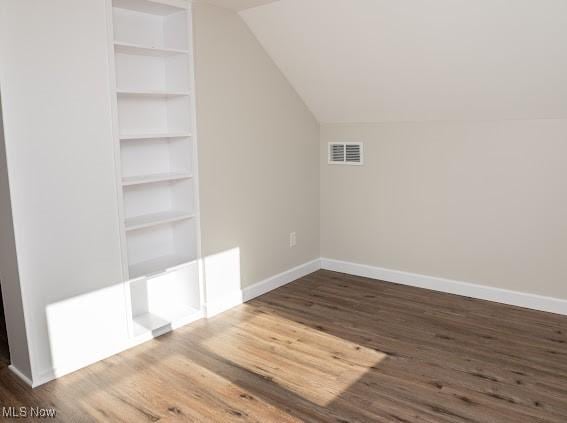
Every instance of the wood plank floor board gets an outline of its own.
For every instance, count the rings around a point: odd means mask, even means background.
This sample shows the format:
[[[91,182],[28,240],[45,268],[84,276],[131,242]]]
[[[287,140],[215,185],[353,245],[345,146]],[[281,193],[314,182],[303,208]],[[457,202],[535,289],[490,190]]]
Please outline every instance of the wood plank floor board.
[[[486,316],[492,319],[497,318],[498,320],[491,320],[491,325],[497,325],[511,321],[512,327],[525,326],[532,324],[536,327],[550,328],[550,323],[548,317],[549,313],[533,311],[526,316],[525,309],[513,306],[506,306],[506,314],[501,314],[501,309],[488,306],[491,302],[447,294],[437,295],[440,293],[391,283],[384,283],[380,289],[376,287],[376,281],[337,273],[333,276],[326,272],[308,276],[315,286],[320,289],[328,288],[335,291],[339,288],[350,287],[345,281],[356,283],[357,293],[350,294],[348,299],[365,297],[376,298],[376,296],[389,296],[401,302],[424,306],[420,309],[424,312],[433,311],[446,311],[458,314],[473,312],[477,317]],[[554,327],[560,326],[567,330],[567,322],[553,322]],[[380,306],[385,306],[389,303],[381,303]],[[338,283],[329,284],[330,280]],[[532,336],[539,336],[535,332]],[[516,318],[521,315],[521,319]]]
[[[397,385],[392,385],[392,380],[386,380],[388,379],[384,380],[379,381],[382,386],[386,385],[390,385],[395,386]],[[487,382],[487,378],[483,374],[480,380],[482,384],[483,383]],[[414,375],[406,374],[407,377],[411,376],[412,378],[416,376]],[[417,366],[423,366],[424,364],[425,363],[421,363]],[[499,395],[500,397],[505,398],[503,395]],[[474,376],[475,380],[476,379],[478,377]],[[415,401],[416,399],[417,398],[412,399]],[[399,391],[397,394],[400,395]],[[404,373],[401,374],[404,375]],[[375,384],[378,385],[378,383]],[[496,395],[495,392],[494,395]]]
[[[529,336],[523,337],[524,342],[522,344],[522,335],[516,331],[514,339],[508,339],[508,343],[498,343],[494,336],[490,335],[494,330],[486,329],[476,326],[467,319],[454,319],[459,325],[445,323],[443,318],[432,319],[426,318],[421,314],[417,315],[412,316],[420,319],[421,326],[414,328],[420,332],[429,331],[429,335],[439,336],[441,340],[454,341],[460,337],[458,345],[464,348],[468,348],[467,343],[476,346],[480,343],[492,344],[492,353],[515,357],[510,353],[511,349],[509,345],[510,342],[521,347],[520,352],[529,353],[525,359],[531,359],[545,365],[551,363],[555,374],[560,368],[567,373],[567,363],[564,352],[554,349],[559,343],[548,340],[544,341],[548,346],[543,357],[541,357],[541,341],[535,351]],[[357,317],[363,317],[368,321],[379,322],[385,318],[388,318],[389,327],[395,331],[395,317],[397,313],[392,316],[384,316],[384,310],[376,312],[371,309],[365,309],[365,305],[358,303],[357,308]],[[336,315],[342,315],[343,319],[348,318],[354,304],[347,304],[342,308],[335,305],[339,303],[339,299],[334,299],[328,303],[333,305]],[[297,295],[286,295],[280,298],[280,303],[293,304]],[[405,323],[412,315],[412,311],[404,311],[404,320],[396,323]],[[319,300],[318,304],[299,304],[299,306],[312,306],[319,307],[324,306],[324,300]],[[440,333],[440,329],[451,332],[450,337]],[[299,295],[309,295],[309,293],[300,293]],[[408,326],[408,330],[412,331],[412,326]],[[470,333],[473,328],[472,334],[466,333],[467,329]],[[503,346],[504,350],[500,350],[499,346]],[[305,301],[302,296],[300,303]],[[344,293],[339,297],[344,299]],[[428,319],[431,324],[426,325]],[[489,339],[475,339],[484,337]],[[422,341],[427,342],[425,337]],[[560,341],[559,345],[565,343]],[[451,344],[456,342],[446,342]],[[530,354],[535,352],[539,354]]]
[[[404,287],[400,290],[401,285],[393,284],[385,284],[388,288],[380,291],[380,296],[384,301],[380,305],[380,309],[384,307],[403,307],[404,313],[416,310],[421,313],[439,313],[448,312],[457,316],[466,316],[473,312],[475,316],[475,321],[479,320],[488,323],[488,327],[516,330],[517,329],[544,330],[544,332],[530,332],[531,337],[541,339],[558,334],[564,334],[567,329],[567,322],[554,322],[553,327],[549,322],[548,313],[533,311],[527,317],[524,309],[512,306],[506,306],[506,314],[500,314],[498,308],[495,311],[490,302],[447,294],[439,295],[435,292],[411,287]],[[347,279],[357,283],[357,292],[345,297],[336,284],[325,283],[325,279],[313,278],[320,282],[316,285],[319,290],[326,290],[326,297],[330,297],[334,293],[339,298],[364,302],[367,297],[375,299],[378,294],[372,286],[377,282],[371,281],[365,283],[346,275]],[[520,319],[515,313],[520,313]],[[487,319],[483,320],[484,315]]]
[[[424,336],[421,340],[424,345],[437,345],[438,341],[429,339],[438,337],[443,341],[447,341],[448,347],[455,345],[464,350],[473,347],[478,347],[491,346],[491,354],[498,354],[508,357],[518,357],[510,352],[510,344],[502,344],[498,342],[494,331],[468,323],[466,319],[457,319],[453,322],[448,322],[443,318],[433,318],[420,315],[413,317],[418,317],[422,323],[418,333]],[[541,345],[535,347],[528,337],[517,335],[514,344],[522,354],[544,366],[551,365],[555,374],[560,370],[567,376],[567,362],[564,355],[555,350],[556,344],[548,340],[542,342],[548,345],[547,356],[539,357],[541,353]],[[394,330],[396,324],[405,324],[410,313],[406,313],[406,320],[396,321],[394,316],[383,311],[377,312],[370,311],[362,304],[357,304],[357,318],[362,317],[366,320],[377,323],[386,319]],[[348,304],[343,307],[334,307],[335,314],[341,315],[344,322],[349,322],[353,325],[352,320],[347,320],[354,304]],[[314,307],[313,310],[320,307],[324,308],[324,304],[306,304],[303,299],[298,302],[298,307]],[[277,299],[288,304],[294,303],[297,297],[287,295]],[[408,333],[413,338],[415,334]],[[468,328],[463,330],[466,323]],[[329,304],[333,303],[332,299]]]
[[[59,421],[80,422],[303,422],[464,422],[567,422],[567,317],[383,282],[327,271],[319,271],[209,320],[200,321],[38,388],[31,390],[5,367],[0,368],[0,405],[56,407]]]
[[[495,379],[494,375],[489,377],[482,375],[479,369],[470,369],[456,368],[456,370],[464,371],[468,371],[476,374],[482,378],[489,380],[490,378]],[[402,350],[408,352],[412,347],[410,340],[407,345],[401,347],[394,345],[393,348],[397,347]],[[472,361],[470,358],[467,358],[465,364],[465,365]],[[381,339],[381,344],[383,344],[389,340]],[[499,381],[505,381],[507,378],[500,377]],[[423,359],[423,349],[421,349],[420,355]],[[564,382],[561,378],[560,382],[564,387]],[[512,377],[516,376],[516,380],[518,375],[512,374]],[[356,331],[351,329],[351,334]],[[432,351],[437,355],[440,353]],[[434,359],[437,357],[430,357],[430,359]],[[483,364],[484,360],[479,363],[479,364]],[[509,383],[518,383],[516,381]],[[441,360],[441,364],[443,364],[443,360]],[[556,376],[554,373],[552,376]]]

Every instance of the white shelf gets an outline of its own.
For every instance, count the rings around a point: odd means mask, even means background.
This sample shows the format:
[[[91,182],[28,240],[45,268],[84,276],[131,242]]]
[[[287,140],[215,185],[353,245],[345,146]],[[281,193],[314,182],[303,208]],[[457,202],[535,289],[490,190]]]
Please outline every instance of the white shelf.
[[[180,132],[178,133],[156,133],[134,134],[124,134],[120,135],[120,140],[147,140],[153,139],[176,138],[188,138],[193,136],[190,132]]]
[[[133,335],[138,336],[168,328],[182,324],[186,324],[196,320],[202,317],[203,313],[199,310],[191,307],[181,309],[173,310],[167,313],[167,316],[159,316],[153,313],[149,312],[142,314],[133,317]]]
[[[167,98],[174,97],[189,96],[190,94],[189,92],[179,91],[167,91],[135,90],[117,90],[117,96],[125,96],[148,97]]]
[[[149,276],[168,271],[193,261],[195,259],[185,256],[172,254],[156,258],[143,262],[133,264],[129,266],[130,279],[136,279],[145,276]]]
[[[167,48],[162,48],[150,46],[146,46],[130,43],[118,42],[114,42],[115,49],[115,53],[159,57],[165,57],[180,54],[188,54],[188,50],[183,50]]]
[[[165,211],[167,212],[154,213],[146,215],[129,218],[126,219],[125,224],[126,231],[136,230],[158,225],[176,222],[193,218],[194,214],[181,211]]]
[[[122,182],[123,186],[130,186],[143,184],[172,181],[187,179],[193,178],[191,174],[180,172],[175,172],[173,173],[167,173],[147,175],[127,177],[122,178]]]
[[[138,316],[133,317],[133,326],[132,328],[134,336],[139,336],[149,332],[155,331],[159,329],[167,326],[172,323],[167,320],[163,319],[163,318],[152,313],[148,312],[149,313],[142,314]]]
[[[187,10],[187,2],[183,0],[113,0],[113,6],[118,8],[131,10],[133,11],[150,14],[161,16],[165,16]]]

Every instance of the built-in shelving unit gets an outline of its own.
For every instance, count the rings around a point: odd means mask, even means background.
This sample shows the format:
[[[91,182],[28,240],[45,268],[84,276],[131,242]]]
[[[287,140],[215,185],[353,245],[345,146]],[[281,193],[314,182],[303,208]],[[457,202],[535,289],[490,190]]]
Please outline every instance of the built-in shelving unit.
[[[196,162],[194,130],[193,67],[191,51],[191,10],[186,0],[111,0],[112,4],[113,47],[115,72],[116,121],[120,176],[119,189],[122,194],[122,207],[127,279],[133,336],[151,333],[200,317],[201,311],[201,286],[197,262],[198,256],[199,220],[195,172]]]

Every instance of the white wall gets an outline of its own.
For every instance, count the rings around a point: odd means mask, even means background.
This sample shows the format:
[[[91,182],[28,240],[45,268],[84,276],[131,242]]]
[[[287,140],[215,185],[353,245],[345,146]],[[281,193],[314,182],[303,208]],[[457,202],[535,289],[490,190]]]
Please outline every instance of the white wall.
[[[21,290],[16,249],[14,236],[10,194],[4,137],[2,112],[2,108],[0,103],[0,279],[6,324],[11,360],[13,365],[27,375],[31,375],[31,367]]]
[[[19,270],[31,358],[31,369],[19,368],[25,375],[35,380],[52,371],[53,367],[72,366],[75,361],[83,362],[100,353],[114,341],[127,335],[121,282],[122,277],[110,103],[108,52],[105,1],[65,0],[43,1],[3,0],[0,4],[0,78],[8,170]],[[15,274],[9,273],[1,284],[16,284]]]
[[[567,146],[567,2],[560,0],[348,0],[283,0],[239,13],[321,123],[321,248],[323,257],[567,299],[565,250],[567,246],[566,214]],[[361,167],[327,166],[328,141],[365,141],[365,165]]]
[[[565,256],[567,243],[567,119],[551,120],[323,125],[321,136],[321,212],[322,256],[357,263],[480,284],[517,291],[567,299],[567,263]],[[365,166],[330,166],[326,164],[327,143],[333,141],[364,141]]]
[[[203,253],[215,267],[214,274],[218,275],[223,262],[226,271],[219,286],[214,287],[210,270],[207,276],[208,292],[220,294],[245,287],[298,265],[319,257],[319,177],[318,154],[319,124],[237,14],[227,9],[198,4],[194,10],[196,52],[197,106]],[[297,234],[297,246],[290,250],[288,234],[294,230]]]

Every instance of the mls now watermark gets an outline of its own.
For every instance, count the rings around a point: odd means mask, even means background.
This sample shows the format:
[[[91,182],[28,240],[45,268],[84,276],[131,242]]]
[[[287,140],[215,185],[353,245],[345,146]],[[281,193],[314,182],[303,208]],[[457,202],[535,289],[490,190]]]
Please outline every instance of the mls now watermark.
[[[21,418],[35,418],[40,419],[55,418],[57,413],[56,409],[52,408],[30,407],[23,406],[19,407],[11,406],[2,406],[1,409],[0,418],[12,418],[16,419]]]

